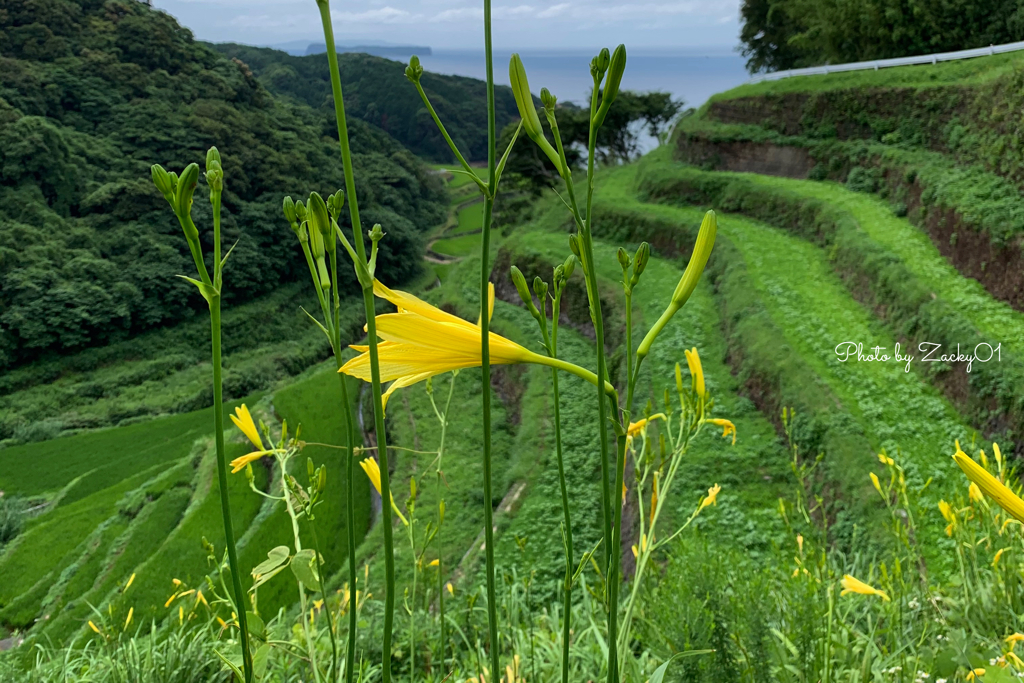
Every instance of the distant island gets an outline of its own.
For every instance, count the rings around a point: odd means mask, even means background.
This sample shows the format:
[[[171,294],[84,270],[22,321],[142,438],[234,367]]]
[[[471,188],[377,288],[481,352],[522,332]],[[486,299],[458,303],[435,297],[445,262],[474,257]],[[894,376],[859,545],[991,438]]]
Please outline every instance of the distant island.
[[[338,53],[363,53],[383,57],[407,57],[414,54],[424,56],[432,55],[432,49],[428,46],[380,45],[356,45],[352,46],[338,45],[336,48]],[[325,43],[311,43],[304,54],[311,55],[325,53],[327,49]]]

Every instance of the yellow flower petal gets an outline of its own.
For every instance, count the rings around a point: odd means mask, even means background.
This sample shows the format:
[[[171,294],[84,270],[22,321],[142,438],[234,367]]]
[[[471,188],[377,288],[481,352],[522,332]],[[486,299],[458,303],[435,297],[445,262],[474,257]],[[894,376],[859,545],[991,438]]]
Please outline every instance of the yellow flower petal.
[[[379,495],[382,495],[381,488],[381,475],[379,465],[373,457],[368,457],[360,461],[360,465],[366,474],[371,483],[377,491]],[[392,494],[391,499],[391,506],[394,511],[399,517],[405,526],[408,526],[408,522],[395,503]]]
[[[969,487],[969,499],[973,502],[982,502],[984,498],[981,491],[979,487],[976,483],[972,482]]]
[[[264,449],[258,430],[246,405],[242,404],[241,406],[237,407],[234,414],[229,416],[233,422],[243,433],[257,449],[262,450]]]
[[[730,420],[721,418],[713,418],[706,421],[710,423],[714,424],[723,428],[723,432],[722,437],[725,438],[732,434],[732,445],[735,445],[737,432],[735,425]]]
[[[665,421],[666,417],[663,413],[658,413],[653,415],[648,418],[641,419],[636,422],[630,423],[627,429],[627,435],[632,437],[636,436],[642,432],[649,422],[660,419]]]
[[[100,629],[95,625],[93,621],[89,620],[88,625],[95,633],[100,634],[102,635]]]
[[[982,493],[991,498],[1007,512],[1019,521],[1024,522],[1024,501],[962,451],[958,450],[952,457],[971,481],[978,485]]]
[[[884,592],[869,585],[848,574],[843,577],[841,584],[842,588],[841,597],[851,593],[867,595],[872,595],[880,597],[885,601],[889,601],[888,595]]]
[[[692,388],[700,399],[706,399],[706,390],[703,371],[697,348],[695,347],[689,350],[683,350],[688,364],[692,379]]]
[[[715,485],[709,488],[707,496],[701,500],[698,512],[711,505],[717,505],[717,495],[721,492],[721,487],[716,483]]]
[[[232,470],[231,471],[232,474],[237,473],[246,467],[246,465],[259,459],[272,452],[270,451],[261,450],[252,452],[243,456],[238,457],[231,461]]]
[[[997,567],[998,563],[1002,556],[1009,548],[1000,548],[995,554],[993,558],[992,564],[993,568]]]
[[[987,671],[983,668],[976,668],[967,673],[966,680],[970,681],[975,680],[978,676],[983,676]]]

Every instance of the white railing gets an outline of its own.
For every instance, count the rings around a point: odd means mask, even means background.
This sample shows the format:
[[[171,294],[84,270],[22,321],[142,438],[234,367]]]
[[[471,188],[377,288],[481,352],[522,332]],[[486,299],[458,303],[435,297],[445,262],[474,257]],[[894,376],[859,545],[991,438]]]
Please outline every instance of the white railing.
[[[821,75],[839,72],[862,70],[876,70],[890,67],[925,64],[935,64],[939,62],[958,60],[1024,50],[1024,41],[1012,43],[959,51],[899,58],[812,67],[773,72],[759,75],[749,79],[746,83],[755,83],[797,76],[814,75]]]

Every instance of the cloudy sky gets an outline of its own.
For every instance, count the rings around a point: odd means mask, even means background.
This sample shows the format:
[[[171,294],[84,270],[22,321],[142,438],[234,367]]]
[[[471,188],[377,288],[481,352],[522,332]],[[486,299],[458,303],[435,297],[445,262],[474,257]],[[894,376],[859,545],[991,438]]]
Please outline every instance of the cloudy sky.
[[[623,0],[493,0],[495,47],[523,49],[569,49],[626,43],[629,48],[669,48],[699,51],[729,51],[737,44],[739,0],[646,0],[638,2]],[[482,48],[482,1],[455,0],[334,0],[332,7],[335,30],[339,43],[372,42],[425,45],[435,48]],[[154,5],[175,16],[201,39],[217,42],[230,41],[259,45],[276,45],[295,41],[320,40],[320,21],[314,0],[154,0]]]

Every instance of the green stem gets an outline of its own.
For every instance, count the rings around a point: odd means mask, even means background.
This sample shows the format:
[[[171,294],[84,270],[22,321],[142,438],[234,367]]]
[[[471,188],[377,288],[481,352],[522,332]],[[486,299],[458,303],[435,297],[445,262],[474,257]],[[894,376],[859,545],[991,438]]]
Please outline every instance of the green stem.
[[[345,190],[358,262],[356,266],[362,288],[369,348],[375,427],[381,475],[382,518],[385,558],[385,582],[386,586],[384,612],[381,683],[391,683],[391,650],[395,595],[395,577],[394,556],[389,464],[384,419],[372,279],[367,277],[368,265],[364,238],[361,226],[338,63],[328,0],[317,0],[325,37],[337,126],[345,179]]]
[[[443,521],[442,508],[443,500],[441,496],[443,479],[442,460],[444,451],[450,406],[454,391],[454,383],[458,373],[453,373],[450,381],[448,394],[443,414],[439,413],[438,416],[441,423],[441,432],[437,460],[437,482],[438,520],[436,536],[438,549],[438,585],[441,646],[440,652],[442,667],[444,669],[445,657],[447,646],[447,633],[444,606],[444,583],[443,547],[441,534]],[[431,399],[433,404],[433,395]]]
[[[485,200],[481,241],[480,314],[482,373],[483,476],[486,577],[488,628],[492,681],[500,676],[500,643],[498,639],[496,602],[492,496],[491,407],[489,340],[489,312],[488,308],[490,264],[489,260],[490,234],[494,201],[497,193],[496,158],[496,120],[494,88],[491,19],[491,0],[484,0],[484,27],[488,144],[488,195]]]
[[[301,581],[297,581],[300,599],[301,621],[307,644],[309,658],[315,681],[319,682],[321,677],[316,660],[316,648],[310,627],[310,616],[307,610],[307,605],[305,589]],[[292,497],[285,484],[284,491],[284,498],[287,512],[292,525],[295,553],[297,554],[302,551],[302,547],[297,513],[292,504]],[[281,461],[282,483],[287,475],[286,463]]]
[[[414,531],[414,519],[413,511],[410,507],[408,530],[411,554],[413,565],[413,575],[409,614],[410,618],[410,679],[415,680],[415,635],[416,596],[418,573],[418,559],[416,553]]]
[[[332,650],[332,667],[330,671],[330,680],[337,680],[337,669],[338,659],[336,638],[334,632],[333,619],[328,601],[325,583],[325,574],[323,560],[316,530],[316,526],[313,519],[309,519],[310,528],[317,560],[319,584],[322,601],[328,624],[328,628]]]
[[[618,650],[617,646],[618,630],[618,605],[620,562],[621,526],[621,517],[622,509],[621,498],[618,494],[623,488],[626,441],[626,436],[622,435],[617,438],[617,456],[615,481],[614,516],[612,542],[608,573],[608,644],[609,660],[608,683],[617,683],[619,677]]]
[[[221,338],[221,313],[219,296],[214,296],[210,301],[214,402],[215,438],[222,516],[234,597],[235,610],[238,618],[244,674],[246,683],[251,683],[253,676],[252,657],[249,644],[245,604],[245,594],[242,587],[232,522],[228,489],[227,465],[225,452],[222,377]]]
[[[568,683],[569,671],[569,658],[571,631],[572,577],[574,565],[574,552],[571,519],[563,456],[560,416],[560,397],[557,371],[552,367],[553,407],[557,466],[561,493],[565,531],[566,553],[566,563],[564,581],[562,647],[562,683]],[[553,357],[557,355],[557,342],[558,320],[560,312],[560,296],[556,296],[553,302],[550,352]]]

